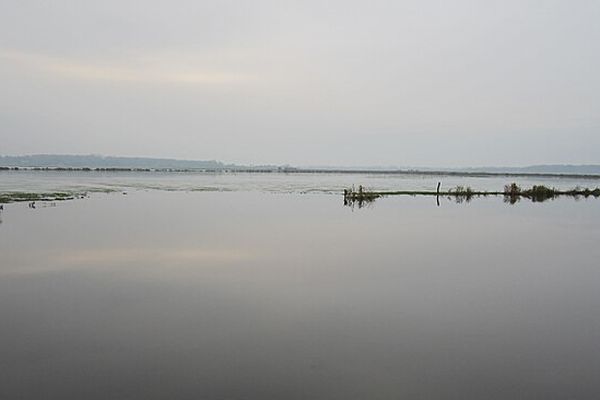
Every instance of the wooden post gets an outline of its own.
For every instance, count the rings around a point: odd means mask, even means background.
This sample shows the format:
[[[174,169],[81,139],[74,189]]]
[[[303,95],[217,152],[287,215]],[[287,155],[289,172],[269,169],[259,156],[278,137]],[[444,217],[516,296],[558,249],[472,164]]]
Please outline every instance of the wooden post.
[[[438,182],[436,192],[436,193],[439,197],[440,185],[441,187],[441,182]]]

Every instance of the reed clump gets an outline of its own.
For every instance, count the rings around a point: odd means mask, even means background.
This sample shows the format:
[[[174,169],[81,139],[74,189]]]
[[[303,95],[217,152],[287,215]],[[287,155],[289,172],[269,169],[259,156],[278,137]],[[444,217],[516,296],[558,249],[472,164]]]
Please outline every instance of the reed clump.
[[[361,208],[375,201],[381,194],[374,192],[365,190],[361,184],[357,190],[353,187],[349,189],[344,189],[344,205],[353,207],[356,205]]]
[[[447,194],[448,198],[454,198],[457,203],[461,203],[465,201],[468,202],[476,195],[482,195],[482,192],[475,192],[471,187],[467,186],[458,185],[458,186],[448,190]]]
[[[535,202],[542,202],[548,200],[554,199],[560,196],[569,196],[576,199],[581,196],[587,198],[591,196],[596,197],[600,197],[600,188],[591,189],[587,188],[583,189],[579,187],[569,190],[562,190],[555,188],[551,188],[544,185],[534,185],[529,189],[522,190],[516,183],[511,183],[510,185],[506,185],[504,191],[504,195],[507,200],[512,203],[516,202],[521,198],[527,198]]]
[[[561,192],[554,188],[550,188],[543,185],[534,185],[531,189],[527,190],[522,193],[522,196],[529,198],[535,202],[541,202],[546,200],[553,199],[557,196],[561,194]]]

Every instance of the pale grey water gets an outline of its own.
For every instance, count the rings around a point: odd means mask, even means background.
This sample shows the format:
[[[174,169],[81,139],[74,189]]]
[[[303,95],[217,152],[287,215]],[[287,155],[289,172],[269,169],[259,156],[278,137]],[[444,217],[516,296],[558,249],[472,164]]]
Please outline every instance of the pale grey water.
[[[30,210],[26,204],[7,204],[0,226],[0,399],[466,399],[597,399],[600,393],[600,199],[560,199],[542,203],[504,204],[501,198],[478,199],[464,205],[444,200],[439,208],[431,198],[391,197],[378,200],[372,207],[359,210],[342,206],[342,197],[323,194],[276,194],[248,182],[248,189],[232,192],[131,191],[128,195],[105,194]],[[337,177],[324,177],[334,185]]]
[[[451,188],[458,185],[469,186],[476,190],[502,191],[505,184],[516,182],[525,187],[540,184],[561,189],[571,189],[577,186],[594,188],[600,186],[600,177],[596,179],[543,177],[514,177],[496,176],[478,177],[418,175],[412,174],[334,173],[214,173],[134,172],[34,171],[22,170],[20,171],[0,171],[0,192],[17,191],[47,192],[64,190],[83,191],[114,190],[143,190],[152,189],[178,191],[253,191],[283,193],[340,193],[348,187],[362,185],[371,190],[389,191],[398,190],[435,190],[438,182],[442,182],[442,190]]]

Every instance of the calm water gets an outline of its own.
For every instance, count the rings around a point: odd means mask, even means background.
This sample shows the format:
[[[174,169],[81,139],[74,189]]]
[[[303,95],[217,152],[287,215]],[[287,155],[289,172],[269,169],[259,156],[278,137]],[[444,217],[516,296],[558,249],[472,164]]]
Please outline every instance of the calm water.
[[[571,189],[577,186],[594,188],[600,186],[600,175],[596,179],[536,177],[505,177],[501,176],[483,177],[440,176],[405,174],[323,174],[295,173],[291,174],[279,173],[180,173],[158,172],[97,172],[31,171],[0,171],[0,192],[17,191],[46,192],[68,190],[80,191],[131,190],[142,190],[153,189],[175,191],[250,191],[284,193],[339,193],[353,185],[362,185],[371,190],[391,191],[396,190],[435,190],[438,182],[442,182],[442,191],[459,185],[470,186],[476,190],[501,191],[506,183],[516,182],[525,187],[541,184],[562,189]]]
[[[439,208],[431,198],[386,198],[363,210],[344,207],[340,196],[321,194],[277,194],[260,188],[232,192],[132,191],[127,194],[97,194],[85,199],[30,210],[26,204],[8,204],[0,219],[0,399],[598,399],[600,391],[600,200],[560,199],[540,204],[523,201],[511,207],[498,198],[477,199],[467,205],[444,201]]]

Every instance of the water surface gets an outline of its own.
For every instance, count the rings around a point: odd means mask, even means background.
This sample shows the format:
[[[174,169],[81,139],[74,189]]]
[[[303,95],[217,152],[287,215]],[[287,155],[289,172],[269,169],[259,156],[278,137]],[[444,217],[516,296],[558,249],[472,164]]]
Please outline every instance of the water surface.
[[[0,399],[322,399],[475,398],[496,399],[595,399],[600,395],[600,267],[600,201],[559,199],[541,204],[522,202],[510,207],[499,198],[480,199],[467,205],[444,201],[439,208],[430,198],[392,197],[378,200],[373,207],[357,210],[342,206],[341,197],[321,194],[276,194],[257,191],[201,192],[132,191],[128,194],[97,194],[85,199],[30,209],[24,204],[9,204],[0,218]]]
[[[476,190],[501,191],[507,183],[516,182],[523,187],[529,187],[536,184],[567,190],[577,186],[595,188],[600,186],[600,176],[593,178],[552,177],[536,176],[525,177],[499,176],[441,176],[398,173],[391,174],[377,173],[275,173],[195,172],[191,172],[61,171],[42,171],[20,170],[18,171],[0,171],[0,193],[10,191],[47,192],[64,191],[90,191],[157,190],[180,191],[250,191],[276,193],[316,193],[339,194],[349,187],[361,185],[370,190],[379,191],[420,190],[435,190],[438,182],[442,183],[442,191],[452,188],[458,185],[469,186]]]

